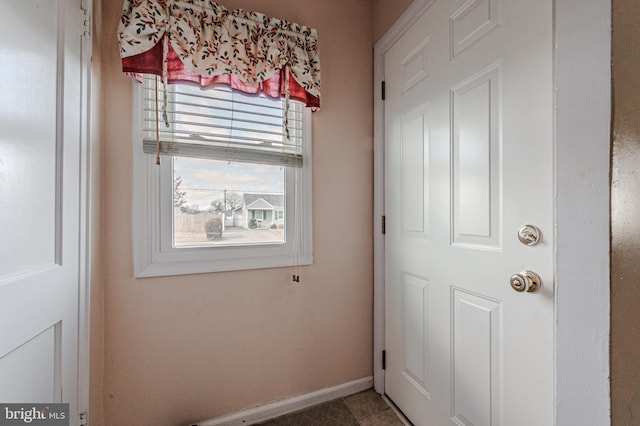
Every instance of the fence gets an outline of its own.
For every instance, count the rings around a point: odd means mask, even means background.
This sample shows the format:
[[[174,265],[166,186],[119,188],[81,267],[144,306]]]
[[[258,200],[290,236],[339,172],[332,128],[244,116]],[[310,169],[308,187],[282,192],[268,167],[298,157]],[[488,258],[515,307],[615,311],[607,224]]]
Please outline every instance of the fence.
[[[202,213],[190,214],[181,213],[174,215],[174,228],[176,232],[205,232],[205,225],[208,220],[219,217],[224,215],[219,213],[201,212]]]

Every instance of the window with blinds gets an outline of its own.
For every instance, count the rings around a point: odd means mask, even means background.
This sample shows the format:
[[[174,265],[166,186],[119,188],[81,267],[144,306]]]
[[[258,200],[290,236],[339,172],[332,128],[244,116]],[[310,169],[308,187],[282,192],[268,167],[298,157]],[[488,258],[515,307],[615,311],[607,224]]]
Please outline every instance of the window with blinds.
[[[303,166],[302,146],[303,140],[303,105],[299,102],[291,100],[287,112],[284,100],[268,98],[264,95],[254,96],[235,92],[226,87],[219,87],[202,89],[196,85],[158,85],[158,100],[159,110],[158,125],[160,145],[160,153],[164,155],[203,158],[216,160],[299,167]],[[147,76],[144,82],[144,104],[143,149],[145,153],[156,154],[156,100],[155,77]],[[164,107],[167,113],[163,118]]]
[[[194,85],[156,85],[155,76],[145,77],[140,94],[140,128],[142,135],[142,152],[155,155],[159,143],[159,151],[162,156],[159,175],[160,197],[159,223],[161,228],[160,242],[167,245],[161,250],[168,253],[175,249],[190,249],[210,247],[240,246],[263,247],[277,245],[290,252],[297,250],[301,224],[311,220],[302,218],[307,215],[305,197],[301,196],[310,181],[310,157],[308,120],[309,113],[301,102],[289,101],[288,109],[284,100],[235,92],[225,87],[203,89]]]

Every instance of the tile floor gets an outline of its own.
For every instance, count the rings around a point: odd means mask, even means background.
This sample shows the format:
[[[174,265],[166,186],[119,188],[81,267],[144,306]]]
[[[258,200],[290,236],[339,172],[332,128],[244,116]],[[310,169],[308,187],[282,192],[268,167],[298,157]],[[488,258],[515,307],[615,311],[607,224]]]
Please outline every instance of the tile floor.
[[[405,424],[376,392],[369,390],[329,402],[261,423],[262,426],[404,426]]]

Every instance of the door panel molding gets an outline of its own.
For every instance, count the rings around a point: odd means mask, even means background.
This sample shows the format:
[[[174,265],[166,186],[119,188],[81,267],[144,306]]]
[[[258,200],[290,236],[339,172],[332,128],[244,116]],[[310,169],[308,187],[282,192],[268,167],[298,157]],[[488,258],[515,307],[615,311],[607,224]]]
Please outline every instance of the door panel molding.
[[[460,426],[483,424],[488,425],[502,425],[502,359],[502,345],[503,325],[502,302],[479,294],[475,294],[453,286],[451,290],[452,310],[452,340],[453,344],[451,385],[452,393],[452,420]]]
[[[499,25],[499,15],[500,0],[467,0],[458,10],[451,15],[450,20],[450,55],[452,59],[474,43],[481,39]]]
[[[430,337],[429,336],[428,324],[423,320],[416,328],[416,323],[407,320],[415,317],[428,318],[429,314],[429,291],[430,279],[403,271],[401,281],[403,289],[403,309],[404,315],[402,324],[404,353],[402,376],[429,399],[430,399],[429,361],[427,357]],[[416,352],[420,356],[405,356]]]
[[[428,238],[430,233],[430,208],[428,184],[430,172],[429,163],[430,140],[429,106],[425,106],[404,117],[401,122],[401,156],[402,160],[401,183],[401,206],[402,230],[405,235],[417,238]],[[415,209],[411,207],[414,200],[421,200],[419,209]],[[416,175],[423,179],[415,179]]]
[[[502,181],[502,122],[500,90],[501,68],[498,63],[472,75],[451,89],[451,165],[452,175],[451,184],[452,201],[451,210],[452,214],[451,245],[473,249],[500,250],[502,245],[502,199],[500,190]],[[477,138],[464,138],[462,134],[470,134],[472,131],[487,136],[481,140]],[[483,157],[484,165],[469,161],[469,157]],[[461,153],[469,151],[477,155],[464,157]]]

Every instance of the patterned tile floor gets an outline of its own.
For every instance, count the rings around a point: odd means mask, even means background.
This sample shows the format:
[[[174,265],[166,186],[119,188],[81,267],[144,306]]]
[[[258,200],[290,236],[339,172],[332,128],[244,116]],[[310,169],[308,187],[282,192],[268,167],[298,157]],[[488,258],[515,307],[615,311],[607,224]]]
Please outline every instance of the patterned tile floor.
[[[268,421],[259,424],[265,426],[404,426],[405,424],[375,391],[370,390],[332,401]]]

